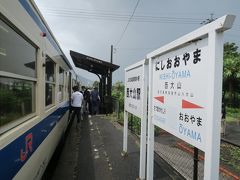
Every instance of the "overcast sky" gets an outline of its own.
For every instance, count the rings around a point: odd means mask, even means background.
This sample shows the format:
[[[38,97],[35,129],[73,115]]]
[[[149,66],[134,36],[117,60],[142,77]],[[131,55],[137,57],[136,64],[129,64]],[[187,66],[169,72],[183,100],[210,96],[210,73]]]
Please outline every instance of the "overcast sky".
[[[113,83],[117,81],[124,81],[124,69],[128,66],[137,62],[145,58],[146,54],[194,30],[202,25],[201,23],[207,19],[211,19],[211,13],[213,18],[218,18],[226,14],[232,14],[237,16],[232,29],[226,32],[224,38],[225,41],[234,42],[240,47],[240,0],[169,0],[165,1],[159,0],[140,0],[133,17],[128,25],[129,20],[137,4],[138,0],[34,0],[44,17],[67,57],[72,61],[69,52],[71,50],[106,61],[110,62],[110,46],[113,45],[114,49],[113,63],[121,66],[118,70],[113,73]],[[86,71],[78,69],[77,71],[80,75],[92,80],[98,80],[97,75],[92,75]]]

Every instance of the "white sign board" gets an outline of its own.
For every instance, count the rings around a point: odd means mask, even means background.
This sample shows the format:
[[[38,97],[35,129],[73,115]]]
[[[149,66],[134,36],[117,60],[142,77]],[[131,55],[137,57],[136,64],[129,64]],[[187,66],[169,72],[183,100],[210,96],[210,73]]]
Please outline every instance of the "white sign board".
[[[153,106],[152,110],[153,120],[152,118],[154,124],[204,151],[205,151],[205,130],[207,127],[207,122],[206,111],[208,111],[209,101],[207,91],[208,87],[207,84],[209,76],[213,76],[214,72],[210,70],[208,64],[209,60],[208,55],[208,42],[206,37],[205,39],[197,41],[153,59],[153,65],[152,69],[153,75],[153,82],[152,91],[153,95],[152,102]]]
[[[189,143],[205,152],[204,173],[204,180],[219,179],[219,169],[220,139],[221,104],[222,94],[223,49],[223,32],[231,27],[236,16],[230,15],[226,15],[160,48],[147,55],[149,62],[149,85],[148,128],[147,174],[147,180],[153,180],[154,124]]]
[[[146,129],[147,117],[147,96],[148,74],[148,60],[143,60],[130,66],[125,69],[125,95],[124,102],[125,100],[124,120],[124,124],[123,147],[123,154],[127,153],[127,148],[128,116],[128,112],[140,118],[141,118],[141,126],[140,149],[140,160],[139,175],[139,179],[145,179],[145,175],[146,155],[146,133],[147,127]]]
[[[125,104],[125,110],[135,115],[136,116],[141,118],[142,116],[142,101],[141,101],[143,97],[142,88],[144,74],[143,70],[144,72],[143,66],[144,68],[144,64],[142,61],[136,65],[131,66],[125,69],[125,96],[124,100]]]

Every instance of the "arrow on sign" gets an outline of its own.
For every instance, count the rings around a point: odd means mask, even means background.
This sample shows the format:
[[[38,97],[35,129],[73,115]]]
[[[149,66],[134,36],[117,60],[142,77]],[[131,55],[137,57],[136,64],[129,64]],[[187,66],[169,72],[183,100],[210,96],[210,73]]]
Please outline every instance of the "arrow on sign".
[[[157,96],[159,97],[154,97],[154,98],[162,103],[164,103],[164,96]]]
[[[204,108],[198,105],[185,100],[182,100],[182,108]]]

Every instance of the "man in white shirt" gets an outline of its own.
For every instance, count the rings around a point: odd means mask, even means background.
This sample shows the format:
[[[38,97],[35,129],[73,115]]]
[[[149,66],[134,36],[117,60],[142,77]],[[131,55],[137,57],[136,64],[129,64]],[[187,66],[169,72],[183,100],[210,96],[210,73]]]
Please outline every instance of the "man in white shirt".
[[[83,96],[81,92],[79,92],[79,88],[78,86],[74,86],[73,89],[74,92],[72,93],[71,100],[72,101],[71,104],[73,112],[71,120],[73,121],[75,117],[76,114],[77,116],[77,122],[79,125],[81,118],[81,114],[80,116],[81,109],[83,98]]]

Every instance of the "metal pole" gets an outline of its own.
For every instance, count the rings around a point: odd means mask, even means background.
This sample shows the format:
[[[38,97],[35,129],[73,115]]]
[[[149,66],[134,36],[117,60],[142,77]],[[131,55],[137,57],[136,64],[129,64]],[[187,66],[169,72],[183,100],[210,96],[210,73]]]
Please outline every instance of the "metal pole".
[[[198,148],[194,147],[194,169],[193,176],[193,180],[197,180],[198,178],[198,160],[199,162],[198,155]]]
[[[152,63],[152,59],[149,59],[149,91],[148,98],[149,96],[148,107],[148,123],[147,140],[147,175],[146,180],[153,180],[153,176],[154,162],[154,125],[152,121],[152,99],[153,95],[152,90],[152,75],[153,77],[152,70],[153,65]]]
[[[123,149],[122,156],[125,156],[127,152],[128,137],[128,112],[124,110],[124,127],[123,142]]]
[[[208,77],[208,82],[205,87],[209,87],[207,92],[209,97],[212,97],[208,101],[208,105],[207,118],[209,121],[207,124],[206,132],[205,137],[206,135],[205,148],[204,173],[204,180],[208,180],[219,179],[219,170],[220,148],[220,144],[221,112],[222,88],[223,61],[223,32],[219,33],[215,29],[208,33],[208,47],[209,45],[208,57],[209,59],[208,68],[215,73]]]
[[[140,139],[140,158],[139,175],[139,179],[144,180],[146,179],[146,144],[147,118],[147,99],[148,75],[147,76],[148,70],[148,66],[144,66],[147,61],[146,59],[144,62],[142,74],[143,74],[143,81],[141,87],[142,96],[141,100],[142,108],[141,120]]]
[[[110,61],[112,65],[113,62],[113,45],[111,45],[111,52]]]
[[[108,96],[111,96],[112,88],[112,71],[109,67],[108,74]],[[113,45],[111,45],[111,51],[110,62],[112,65],[113,59]]]

